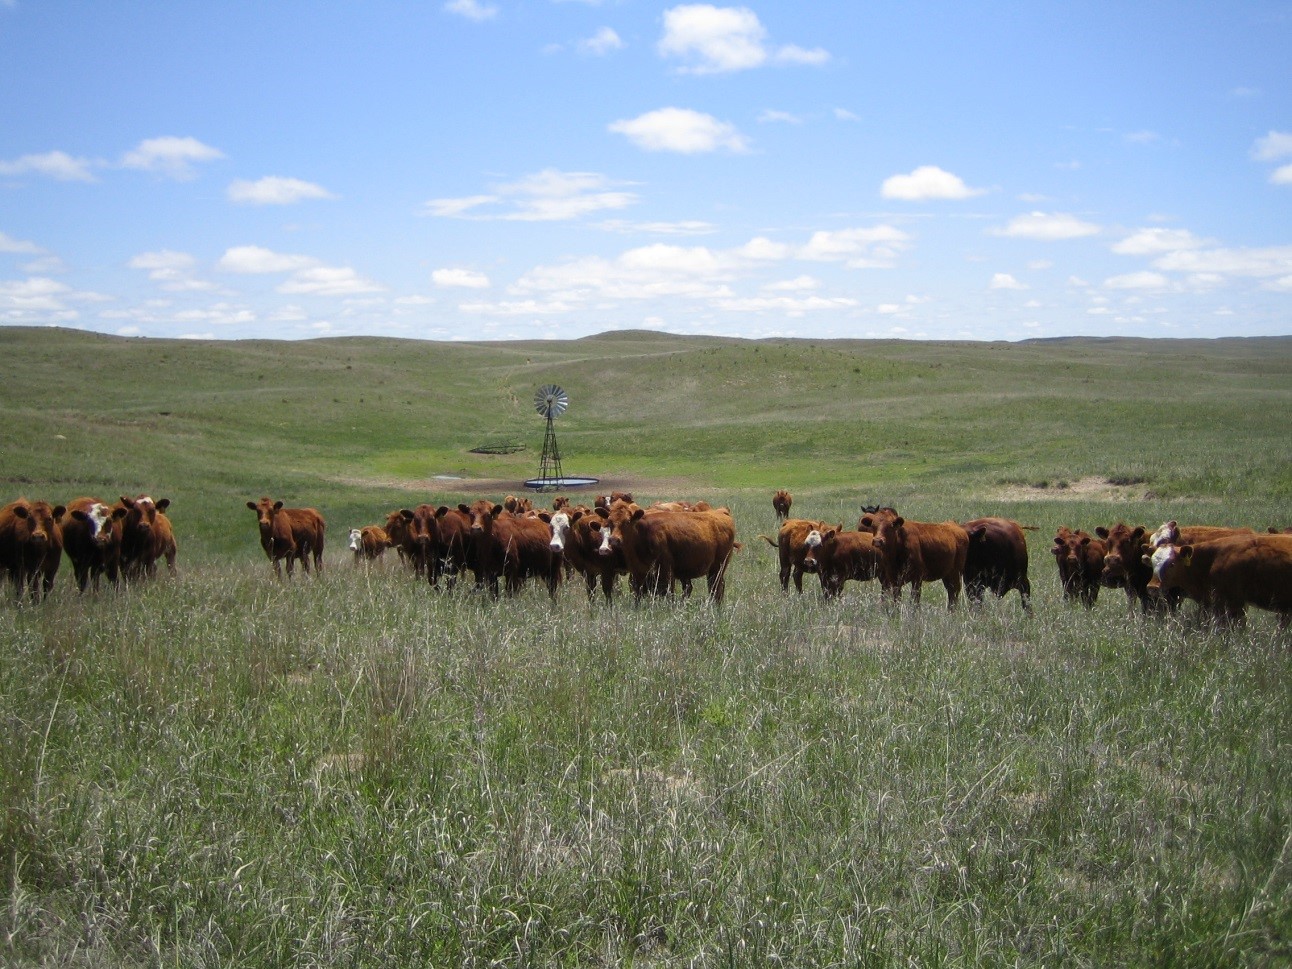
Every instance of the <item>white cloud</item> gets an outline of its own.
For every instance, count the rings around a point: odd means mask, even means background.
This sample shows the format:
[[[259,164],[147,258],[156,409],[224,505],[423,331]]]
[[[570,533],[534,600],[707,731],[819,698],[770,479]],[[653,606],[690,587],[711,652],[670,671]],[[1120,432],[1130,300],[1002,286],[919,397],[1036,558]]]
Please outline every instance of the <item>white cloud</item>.
[[[330,296],[344,296],[380,292],[384,289],[375,283],[360,276],[351,267],[330,267],[321,265],[297,271],[286,281],[277,288],[277,292],[292,295],[300,294]]]
[[[844,121],[860,121],[860,116],[853,112],[844,108],[837,107],[833,109],[833,113],[836,119]]]
[[[1099,234],[1100,226],[1083,221],[1073,215],[1065,213],[1053,213],[1033,212],[1015,217],[1005,226],[988,230],[991,234],[1008,237],[1023,238],[1045,241],[1055,241],[1079,238]]]
[[[15,239],[0,231],[0,252],[4,253],[27,254],[41,254],[45,251],[33,242]]]
[[[850,268],[887,268],[893,265],[898,255],[909,247],[910,236],[900,229],[887,225],[881,225],[876,227],[818,231],[811,236],[807,244],[796,253],[798,258],[815,261],[841,261]]]
[[[477,22],[483,22],[495,18],[498,13],[498,7],[488,4],[483,4],[476,0],[448,0],[442,8],[447,12],[456,14]]]
[[[717,231],[717,227],[712,223],[696,220],[687,220],[676,222],[630,222],[622,220],[606,220],[597,226],[606,231],[622,233],[648,233],[664,235],[707,235]]]
[[[273,176],[267,176],[256,181],[236,180],[228,186],[227,194],[230,202],[259,205],[284,205],[311,199],[334,199],[334,195],[321,186],[298,179]]]
[[[1292,274],[1292,245],[1260,248],[1222,248],[1199,250],[1178,251],[1166,254],[1154,261],[1154,267],[1163,271],[1180,272],[1206,275],[1233,276],[1270,279]]]
[[[193,178],[196,173],[193,166],[198,163],[211,161],[225,157],[223,153],[191,137],[164,136],[144,140],[134,149],[124,155],[121,163],[123,167],[158,173],[177,180],[187,180]]]
[[[818,65],[829,60],[829,53],[821,49],[807,50],[791,44],[769,53],[766,43],[766,31],[754,11],[744,7],[718,7],[707,4],[689,4],[672,8],[664,12],[664,32],[656,48],[661,56],[686,62],[679,70],[685,73],[703,74],[726,73],[759,67],[769,62]]]
[[[795,125],[799,125],[803,123],[802,118],[787,112],[773,109],[766,109],[761,112],[757,119],[759,123],[786,123]]]
[[[636,118],[617,121],[608,126],[609,131],[625,135],[640,148],[650,151],[667,151],[689,154],[711,152],[723,149],[740,154],[748,150],[747,139],[732,125],[718,120],[710,115],[688,109],[668,107],[642,114]]]
[[[586,172],[564,172],[554,169],[547,169],[514,182],[497,185],[493,194],[484,194],[455,199],[447,198],[428,200],[423,209],[424,214],[438,217],[514,221],[566,221],[576,219],[594,212],[626,208],[639,202],[638,196],[631,192],[611,190],[611,182],[602,174]],[[509,206],[501,211],[487,208],[500,205]]]
[[[989,288],[993,290],[1023,290],[1027,289],[1026,285],[1017,280],[1013,275],[1006,273],[995,273],[990,281]]]
[[[1152,144],[1160,141],[1160,136],[1157,132],[1149,130],[1141,130],[1123,135],[1123,140],[1129,143],[1136,144]]]
[[[881,188],[881,196],[885,198],[912,201],[939,199],[960,200],[983,194],[986,190],[970,188],[959,177],[936,166],[919,166],[909,174],[891,176],[884,181]]]
[[[28,154],[11,161],[0,161],[0,175],[18,175],[31,174],[40,175],[62,181],[75,181],[92,182],[96,180],[91,170],[92,163],[85,159],[75,158],[61,151],[52,151],[42,154]]]
[[[172,291],[204,291],[214,288],[212,284],[192,276],[197,261],[190,254],[168,250],[162,250],[139,254],[128,261],[129,268],[147,271],[150,279],[161,284],[163,288]]]
[[[230,272],[246,274],[264,274],[292,272],[312,266],[316,263],[312,258],[301,255],[279,254],[265,248],[253,245],[228,248],[217,264],[217,268]]]
[[[1204,242],[1187,230],[1149,228],[1140,230],[1111,246],[1113,252],[1126,255],[1154,255],[1166,252],[1199,248]]]
[[[486,288],[491,284],[485,274],[475,271],[457,268],[443,268],[432,271],[432,280],[435,285],[443,287]]]
[[[1274,161],[1292,154],[1292,133],[1271,130],[1268,134],[1256,140],[1251,150],[1251,154],[1254,159],[1260,161]]]
[[[1160,273],[1143,271],[1119,275],[1105,279],[1104,286],[1111,289],[1137,290],[1142,289],[1165,289],[1168,285],[1168,279]]]
[[[583,53],[594,56],[604,56],[612,52],[623,48],[624,44],[618,33],[608,26],[602,26],[590,37],[579,41],[578,48]]]
[[[767,284],[762,287],[765,291],[774,292],[808,292],[817,290],[820,286],[820,280],[809,275],[801,275],[795,278]]]
[[[1292,164],[1279,167],[1272,173],[1269,180],[1272,184],[1279,185],[1292,185]]]

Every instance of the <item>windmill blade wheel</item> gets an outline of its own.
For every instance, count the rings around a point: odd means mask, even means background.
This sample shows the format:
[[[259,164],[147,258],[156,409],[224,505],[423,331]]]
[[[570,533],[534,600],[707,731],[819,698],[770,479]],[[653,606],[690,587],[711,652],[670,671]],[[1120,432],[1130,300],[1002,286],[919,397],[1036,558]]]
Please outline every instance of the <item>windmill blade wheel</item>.
[[[561,416],[569,406],[569,397],[558,385],[545,385],[537,391],[534,401],[536,411],[541,415],[549,419]]]

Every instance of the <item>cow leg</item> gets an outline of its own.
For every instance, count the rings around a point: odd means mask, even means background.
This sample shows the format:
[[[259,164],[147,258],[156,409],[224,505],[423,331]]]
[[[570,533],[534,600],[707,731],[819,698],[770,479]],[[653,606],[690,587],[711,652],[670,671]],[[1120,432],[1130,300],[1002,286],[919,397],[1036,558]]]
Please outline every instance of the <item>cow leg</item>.
[[[943,580],[944,587],[946,588],[948,598],[948,602],[947,606],[948,610],[954,610],[960,595],[961,589],[961,578],[957,575],[952,575]],[[980,593],[979,604],[981,604],[981,595]]]
[[[1031,596],[1030,581],[1026,576],[1022,576],[1019,580],[1016,586],[1021,598],[1024,611],[1030,613],[1031,609]]]

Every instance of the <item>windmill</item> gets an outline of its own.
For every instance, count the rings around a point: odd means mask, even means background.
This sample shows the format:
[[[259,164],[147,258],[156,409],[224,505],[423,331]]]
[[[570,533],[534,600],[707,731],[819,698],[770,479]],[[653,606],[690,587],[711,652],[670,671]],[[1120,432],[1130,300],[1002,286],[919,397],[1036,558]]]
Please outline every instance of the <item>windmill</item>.
[[[536,411],[546,419],[546,430],[541,459],[539,476],[535,480],[537,488],[561,486],[564,482],[562,473],[560,453],[554,430],[554,419],[565,412],[569,404],[569,397],[558,385],[543,385],[537,392],[534,399]]]

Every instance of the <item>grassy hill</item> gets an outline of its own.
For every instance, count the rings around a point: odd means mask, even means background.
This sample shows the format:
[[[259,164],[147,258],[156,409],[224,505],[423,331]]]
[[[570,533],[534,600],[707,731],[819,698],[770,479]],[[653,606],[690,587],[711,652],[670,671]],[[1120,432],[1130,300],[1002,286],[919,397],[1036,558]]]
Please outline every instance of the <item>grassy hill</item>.
[[[1063,602],[1048,547],[1055,526],[1165,521],[1292,525],[1292,338],[1206,341],[1068,340],[1002,344],[728,340],[625,331],[571,342],[439,344],[369,339],[236,343],[129,340],[68,331],[0,329],[0,478],[9,497],[168,496],[180,548],[179,577],[78,597],[65,573],[45,604],[0,603],[0,959],[5,966],[377,966],[1278,965],[1292,960],[1292,634],[1264,612],[1230,631],[1128,612],[1121,592],[1106,589],[1090,611]],[[573,401],[558,427],[567,473],[594,474],[650,498],[703,497],[731,506],[741,540],[722,608],[693,600],[604,604],[567,585],[554,605],[537,587],[495,602],[467,587],[432,590],[393,562],[363,570],[346,561],[344,530],[416,502],[503,495],[536,471],[544,426],[530,402],[542,383],[560,383]],[[838,602],[780,592],[773,550],[755,536],[775,531],[770,495],[791,488],[795,512],[854,524],[860,503],[889,502],[916,519],[1004,514],[1029,523],[1035,610],[1025,614],[1014,597],[948,613],[941,587],[926,589],[922,607],[884,608],[873,583],[852,583]],[[321,508],[331,524],[325,574],[274,583],[244,501],[265,494]],[[472,453],[478,445],[520,442],[528,449],[497,457]]]

